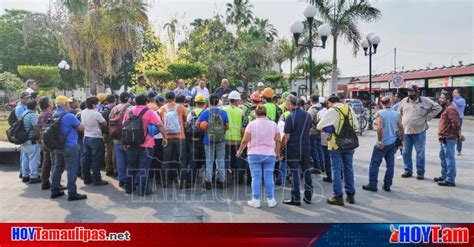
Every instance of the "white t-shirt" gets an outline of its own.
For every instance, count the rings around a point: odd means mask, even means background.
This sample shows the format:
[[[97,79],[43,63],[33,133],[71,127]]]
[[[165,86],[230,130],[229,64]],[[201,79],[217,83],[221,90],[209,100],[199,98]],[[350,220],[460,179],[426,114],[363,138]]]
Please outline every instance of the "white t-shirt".
[[[81,112],[81,121],[85,128],[84,135],[86,137],[98,138],[102,138],[102,132],[100,128],[99,123],[107,122],[106,121],[103,117],[97,110],[93,109],[86,109]]]

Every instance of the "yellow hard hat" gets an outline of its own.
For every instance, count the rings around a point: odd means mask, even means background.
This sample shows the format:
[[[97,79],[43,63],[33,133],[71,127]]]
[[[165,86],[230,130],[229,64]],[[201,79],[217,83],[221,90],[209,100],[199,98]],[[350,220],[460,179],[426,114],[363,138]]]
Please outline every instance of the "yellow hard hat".
[[[101,103],[105,101],[107,97],[107,94],[103,93],[99,93],[98,95],[97,93],[98,102]]]
[[[206,99],[204,95],[203,94],[199,94],[195,97],[194,102],[199,103],[205,103],[206,101]]]
[[[274,91],[270,88],[268,87],[264,89],[262,93],[264,97],[269,98],[273,98],[274,94]]]
[[[72,102],[72,100],[71,100],[65,96],[61,95],[59,96],[57,96],[55,100],[56,103],[67,104],[65,103]]]

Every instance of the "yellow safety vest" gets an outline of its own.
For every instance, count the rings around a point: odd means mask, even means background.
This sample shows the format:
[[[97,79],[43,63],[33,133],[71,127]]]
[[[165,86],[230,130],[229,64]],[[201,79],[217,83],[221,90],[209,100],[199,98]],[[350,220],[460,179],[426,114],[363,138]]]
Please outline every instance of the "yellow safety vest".
[[[241,132],[243,119],[242,120],[243,113],[242,109],[238,107],[232,106],[226,106],[224,109],[228,116],[229,122],[229,129],[226,131],[225,136],[225,140],[230,141],[240,141],[242,138]]]
[[[333,133],[328,136],[328,150],[336,150],[339,148],[336,143],[336,134],[338,134],[339,134],[343,125],[344,120],[344,116],[342,114],[350,116],[349,117],[349,121],[352,127],[353,126],[354,126],[352,114],[351,115],[350,109],[347,104],[342,107],[338,108],[341,112],[340,112],[336,110],[336,111],[339,115],[339,117],[338,126],[334,126],[335,128],[335,134]]]

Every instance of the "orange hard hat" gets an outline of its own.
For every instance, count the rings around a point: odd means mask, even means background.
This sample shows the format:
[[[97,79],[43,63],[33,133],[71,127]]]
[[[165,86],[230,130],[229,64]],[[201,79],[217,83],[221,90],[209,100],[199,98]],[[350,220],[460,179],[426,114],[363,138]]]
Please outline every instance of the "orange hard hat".
[[[264,89],[262,93],[264,97],[272,99],[270,98],[273,98],[274,94],[274,93],[273,89],[272,89],[268,87]]]
[[[262,95],[258,92],[253,92],[255,93],[252,93],[250,97],[252,101],[254,101],[258,102],[262,101],[261,96]]]
[[[206,132],[207,130],[207,122],[203,121],[204,122],[200,122],[199,127],[200,131],[202,132]]]

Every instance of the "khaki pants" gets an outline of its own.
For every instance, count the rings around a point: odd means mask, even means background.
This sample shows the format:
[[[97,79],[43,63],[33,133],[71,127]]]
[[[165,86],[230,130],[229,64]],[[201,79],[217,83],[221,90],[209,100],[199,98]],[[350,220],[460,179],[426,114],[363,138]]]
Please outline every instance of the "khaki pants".
[[[46,185],[51,183],[50,182],[49,179],[50,179],[53,161],[53,152],[52,152],[43,145],[41,145],[41,150],[43,153],[43,157],[41,173],[42,184]]]

